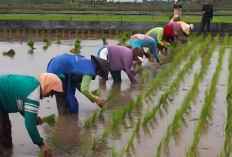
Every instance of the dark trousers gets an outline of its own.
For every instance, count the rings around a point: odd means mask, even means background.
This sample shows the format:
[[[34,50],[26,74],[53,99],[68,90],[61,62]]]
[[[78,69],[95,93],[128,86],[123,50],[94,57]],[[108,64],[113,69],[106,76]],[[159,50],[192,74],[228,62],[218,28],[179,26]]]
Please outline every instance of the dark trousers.
[[[201,32],[205,32],[205,27],[207,24],[207,28],[206,31],[209,32],[210,32],[210,19],[202,19],[201,24]]]
[[[66,74],[65,78],[60,79],[62,80],[63,88],[64,92],[62,93],[57,93],[55,94],[56,98],[57,106],[59,115],[74,113],[78,113],[79,105],[79,104],[75,96],[76,89],[80,90],[80,84],[82,80],[82,75],[77,73],[68,73],[70,74]]]
[[[6,113],[0,106],[0,154],[2,153],[3,149],[10,148],[14,145],[12,143],[11,128],[11,124],[8,113]]]
[[[122,81],[121,76],[121,71],[114,71],[110,70],[111,75],[114,81],[119,82],[121,82]]]

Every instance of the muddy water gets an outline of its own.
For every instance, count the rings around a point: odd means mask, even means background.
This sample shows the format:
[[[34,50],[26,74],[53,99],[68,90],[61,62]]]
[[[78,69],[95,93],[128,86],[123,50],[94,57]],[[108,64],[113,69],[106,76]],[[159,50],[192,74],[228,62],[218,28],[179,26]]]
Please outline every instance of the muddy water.
[[[0,60],[1,66],[0,71],[0,75],[9,74],[31,75],[37,77],[46,70],[47,65],[50,59],[60,54],[67,53],[72,49],[75,41],[72,39],[70,40],[62,40],[60,45],[56,45],[54,41],[45,51],[43,42],[37,41],[34,43],[36,49],[31,52],[25,41],[0,42],[0,52],[7,51],[12,48],[15,50],[16,55],[12,58],[7,56],[0,56]],[[67,115],[58,117],[56,143],[57,145],[53,152],[54,156],[70,156],[72,153],[80,155],[81,151],[82,140],[85,133],[83,129],[83,124],[93,111],[98,108],[96,104],[92,103],[79,92],[77,90],[76,95],[80,105],[79,108],[80,114]],[[14,143],[13,151],[8,155],[15,157],[25,157],[38,156],[38,152],[39,150],[37,146],[33,144],[25,128],[23,117],[19,113],[9,114],[12,123],[12,127],[13,145]],[[143,88],[141,85],[136,85],[132,86],[126,74],[122,72],[122,84],[114,84],[111,77],[109,77],[109,81],[107,81],[106,86],[101,86],[101,98],[105,99],[110,92],[117,91],[120,95],[120,97],[110,104],[113,108],[118,106],[127,104],[131,98],[135,97],[139,91]],[[92,55],[96,55],[102,44],[102,40],[82,40],[81,43],[82,47],[81,54],[88,58]],[[38,115],[42,117],[50,115],[54,113],[57,115],[57,110],[55,98],[48,97],[50,98],[44,98],[41,102],[40,110]],[[50,138],[53,134],[53,129],[45,124],[38,126],[39,131],[44,139],[49,146],[51,142]],[[163,68],[167,65],[161,66],[157,66],[157,64],[151,63],[146,63],[143,65],[152,70],[152,78]],[[91,83],[91,89],[93,90],[99,87],[99,79],[98,77],[93,81]],[[96,126],[95,130],[102,132],[107,124],[100,123],[100,124]],[[108,122],[110,119],[110,112],[106,112],[104,117]],[[113,40],[107,39],[108,44],[117,44],[117,40]],[[100,156],[104,156],[105,149],[103,148],[99,150]],[[112,138],[116,139],[121,136],[114,134]],[[135,120],[136,120],[138,116],[137,114]],[[126,134],[124,136],[130,136]],[[119,144],[120,140],[118,140]]]

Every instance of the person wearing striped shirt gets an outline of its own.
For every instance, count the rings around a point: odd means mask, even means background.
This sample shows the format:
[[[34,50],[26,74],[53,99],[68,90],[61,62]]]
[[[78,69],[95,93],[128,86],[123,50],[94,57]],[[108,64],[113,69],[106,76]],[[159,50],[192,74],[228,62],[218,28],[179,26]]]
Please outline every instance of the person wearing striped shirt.
[[[3,154],[3,149],[7,148],[11,148],[13,146],[12,142],[11,131],[11,124],[8,113],[13,113],[20,112],[24,116],[25,120],[25,125],[28,132],[34,144],[38,145],[42,151],[46,152],[50,152],[50,148],[44,144],[43,140],[40,135],[36,126],[36,119],[40,104],[39,101],[45,97],[52,95],[56,92],[63,92],[62,83],[60,79],[56,75],[49,73],[44,73],[40,75],[39,80],[31,76],[17,75],[12,75],[12,74],[0,76],[0,156],[2,152]]]

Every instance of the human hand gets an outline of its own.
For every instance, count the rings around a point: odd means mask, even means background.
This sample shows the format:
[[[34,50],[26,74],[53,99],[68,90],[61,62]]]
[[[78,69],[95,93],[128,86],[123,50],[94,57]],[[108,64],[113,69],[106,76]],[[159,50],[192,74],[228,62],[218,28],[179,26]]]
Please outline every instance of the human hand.
[[[51,156],[51,151],[50,147],[49,147],[45,145],[44,145],[40,147],[40,150],[43,152],[44,156],[45,157],[51,157],[52,155]]]
[[[40,118],[42,117],[37,116],[36,119],[36,125],[41,125],[43,122],[44,121]]]
[[[96,99],[95,102],[99,107],[102,107],[104,105],[105,101],[104,100]]]

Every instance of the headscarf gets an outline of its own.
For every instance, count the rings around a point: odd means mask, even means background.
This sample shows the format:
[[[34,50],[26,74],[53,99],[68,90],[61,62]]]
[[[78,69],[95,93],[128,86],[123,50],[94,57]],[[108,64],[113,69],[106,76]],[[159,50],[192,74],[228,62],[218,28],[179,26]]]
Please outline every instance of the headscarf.
[[[167,41],[173,37],[175,36],[174,31],[172,26],[166,25],[164,28],[163,39],[165,39]]]
[[[150,40],[150,37],[148,35],[142,34],[134,34],[134,35],[130,37],[130,39],[134,39],[145,40]]]
[[[194,25],[192,24],[188,24],[184,22],[181,22],[181,25],[182,29],[186,35],[190,35],[191,30],[195,29],[194,28]]]
[[[63,92],[62,82],[61,81],[55,74],[49,73],[42,73],[39,78],[40,85],[41,85],[42,92],[42,96],[43,98],[45,94],[46,95],[52,90],[56,92]]]
[[[143,50],[140,48],[136,47],[132,49],[133,59],[135,61],[139,60],[139,58],[137,57],[139,57],[143,58],[143,54],[144,54]]]

